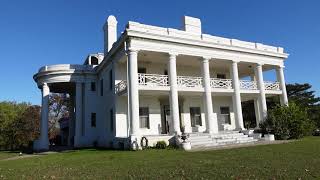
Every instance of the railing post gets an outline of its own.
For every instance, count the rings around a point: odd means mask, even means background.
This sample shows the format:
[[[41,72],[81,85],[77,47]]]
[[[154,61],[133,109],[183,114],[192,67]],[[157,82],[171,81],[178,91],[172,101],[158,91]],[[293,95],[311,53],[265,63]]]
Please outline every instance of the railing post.
[[[257,77],[258,83],[258,87],[260,92],[259,95],[260,96],[259,99],[260,115],[262,122],[267,116],[267,106],[265,92],[265,87],[263,77],[262,64],[257,64],[254,71],[255,73],[255,77]]]

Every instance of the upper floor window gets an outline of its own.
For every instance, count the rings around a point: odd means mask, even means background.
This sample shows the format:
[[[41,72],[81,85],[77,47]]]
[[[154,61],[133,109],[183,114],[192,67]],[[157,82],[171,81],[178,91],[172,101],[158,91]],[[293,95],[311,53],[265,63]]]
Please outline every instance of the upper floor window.
[[[96,91],[96,83],[95,82],[91,82],[91,91]]]
[[[200,107],[190,107],[190,112],[191,126],[193,127],[198,126],[196,125],[202,126],[201,113]]]
[[[101,79],[100,82],[100,95],[103,96],[103,92],[104,88],[103,85],[104,87],[103,83],[103,79]]]
[[[149,123],[149,108],[147,107],[140,107],[139,110],[139,116],[140,124],[140,128],[148,128],[148,129],[150,128]]]
[[[146,68],[142,67],[139,67],[138,69],[138,73],[140,73],[145,74],[146,72]]]
[[[98,58],[94,56],[91,56],[91,65],[98,65]]]
[[[109,90],[112,90],[113,88],[113,72],[111,69],[109,72]]]
[[[222,79],[226,79],[226,75],[224,74],[217,74],[217,78]]]
[[[96,113],[91,113],[91,127],[96,127]]]

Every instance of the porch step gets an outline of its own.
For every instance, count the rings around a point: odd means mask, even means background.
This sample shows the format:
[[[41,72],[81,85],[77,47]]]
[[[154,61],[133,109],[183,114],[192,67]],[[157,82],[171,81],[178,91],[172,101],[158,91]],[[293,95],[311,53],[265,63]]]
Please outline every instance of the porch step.
[[[190,134],[189,140],[191,144],[192,148],[202,147],[215,146],[220,146],[236,144],[247,143],[252,143],[257,141],[259,140],[255,139],[237,131],[227,131],[217,134],[212,134],[200,133],[196,133]]]

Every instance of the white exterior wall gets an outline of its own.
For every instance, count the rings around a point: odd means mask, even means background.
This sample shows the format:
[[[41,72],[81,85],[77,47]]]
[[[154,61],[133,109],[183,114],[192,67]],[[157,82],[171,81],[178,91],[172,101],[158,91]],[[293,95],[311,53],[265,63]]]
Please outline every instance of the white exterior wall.
[[[99,130],[99,134],[98,141],[99,145],[105,146],[109,146],[112,142],[114,137],[115,127],[115,117],[114,115],[114,120],[113,125],[114,123],[113,131],[111,131],[111,126],[110,128],[111,123],[111,119],[110,110],[113,109],[113,113],[115,114],[115,99],[114,88],[115,74],[113,66],[113,64],[109,64],[108,67],[103,70],[99,76],[97,88],[97,92],[99,101],[99,106],[96,107],[98,111],[97,114],[97,127]],[[110,72],[112,70],[112,86],[110,89]],[[101,96],[101,80],[103,80],[103,96]]]
[[[220,114],[221,116],[220,107],[229,107],[230,111],[231,128],[234,129],[236,128],[235,124],[235,120],[234,116],[233,107],[232,97],[230,96],[214,96],[213,99],[213,111],[217,116],[219,126],[219,130],[223,130],[221,128],[221,121]]]
[[[149,74],[157,74],[164,75],[165,70],[169,71],[168,70],[168,67],[167,62],[159,63],[154,63],[150,64],[150,63],[139,62],[139,58],[138,61],[138,67],[141,68],[146,68],[146,73]],[[179,60],[177,60],[177,75],[180,76],[185,76],[202,77],[200,63],[199,66],[191,66],[181,65],[179,64]],[[126,73],[127,70],[126,63],[121,63],[116,66],[116,84],[122,80],[127,80]],[[225,74],[227,79],[231,79],[229,70],[223,70],[215,69],[212,67],[210,67],[210,77],[213,78],[217,78],[217,74]]]

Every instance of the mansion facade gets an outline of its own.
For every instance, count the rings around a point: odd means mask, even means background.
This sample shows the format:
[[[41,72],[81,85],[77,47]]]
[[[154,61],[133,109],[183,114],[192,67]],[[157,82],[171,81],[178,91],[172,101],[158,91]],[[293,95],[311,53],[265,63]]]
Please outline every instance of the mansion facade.
[[[191,146],[213,144],[232,141],[222,139],[228,134],[233,137],[234,142],[241,143],[255,140],[238,132],[245,130],[241,102],[253,100],[254,104],[257,125],[266,118],[267,112],[266,97],[278,96],[283,106],[288,103],[285,84],[284,71],[284,61],[288,56],[282,47],[277,47],[256,43],[224,38],[202,33],[201,20],[193,17],[183,16],[182,30],[153,26],[129,21],[123,33],[117,36],[117,19],[113,16],[109,16],[103,28],[104,34],[104,53],[89,54],[82,65],[63,64],[43,66],[33,78],[42,92],[41,133],[39,139],[34,142],[34,150],[45,150],[49,149],[48,133],[49,93],[68,93],[72,99],[67,138],[69,146],[79,147],[98,146],[118,148],[140,148],[142,139],[147,139],[150,146],[161,140],[171,143],[177,143],[175,137],[183,132],[191,134]],[[277,81],[272,82],[264,81],[263,71],[275,70]],[[206,140],[218,136],[222,137],[214,142]]]

